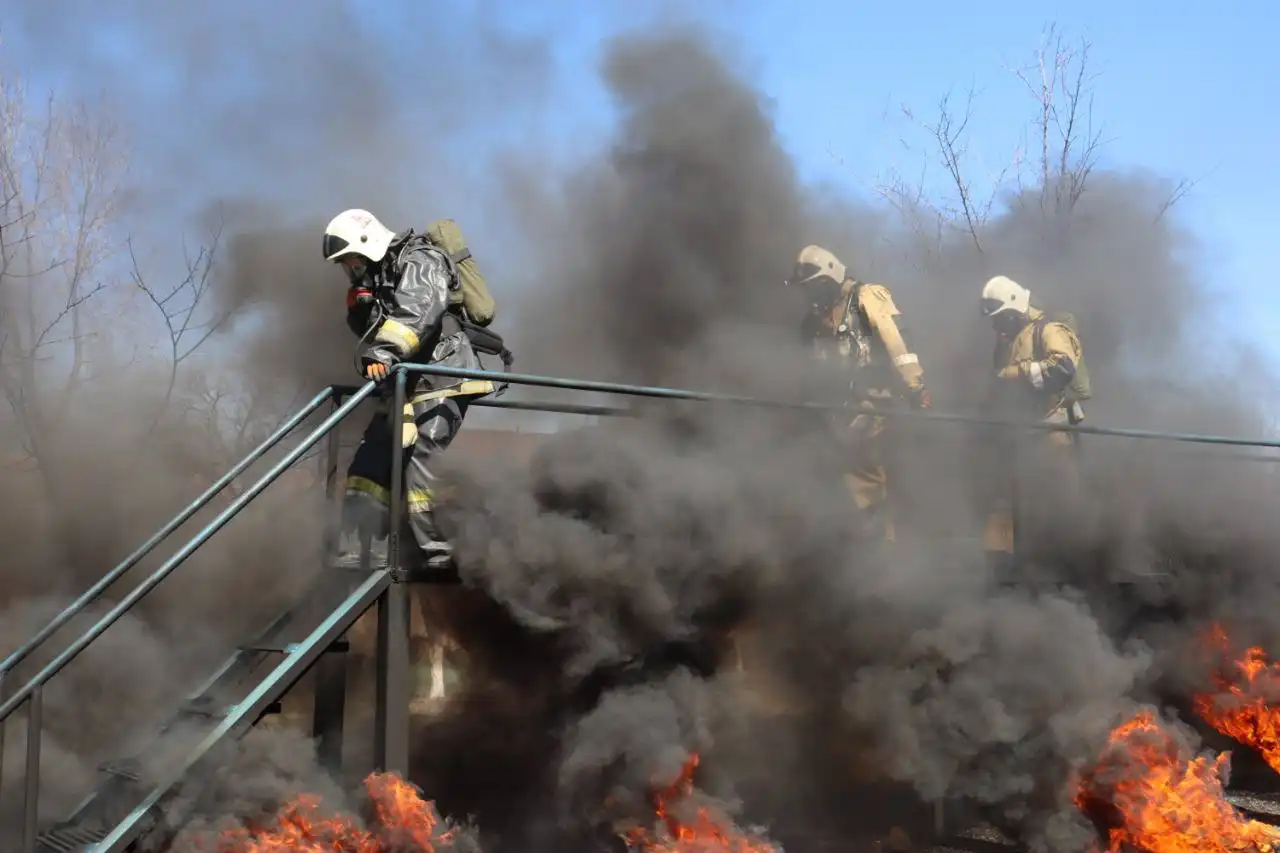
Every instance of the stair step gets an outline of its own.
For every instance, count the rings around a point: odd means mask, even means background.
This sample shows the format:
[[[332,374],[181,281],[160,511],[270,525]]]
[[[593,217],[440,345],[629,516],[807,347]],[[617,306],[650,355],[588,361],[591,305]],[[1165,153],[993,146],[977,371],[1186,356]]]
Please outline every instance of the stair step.
[[[133,759],[124,759],[101,763],[98,767],[99,771],[121,778],[136,782],[141,781],[142,777],[142,770],[139,762]]]
[[[221,718],[226,715],[226,707],[216,705],[209,699],[197,698],[181,705],[177,713],[190,717],[197,717],[212,720]]]
[[[293,642],[263,641],[244,645],[239,647],[241,651],[289,654],[297,650],[300,644]],[[344,652],[349,651],[349,643],[345,638],[336,640],[325,650],[329,652]]]
[[[387,558],[385,554],[372,554],[369,566],[361,567],[361,559],[358,553],[338,554],[332,558],[331,568],[340,571],[363,571],[385,569],[387,565]]]
[[[208,720],[217,720],[226,717],[235,706],[215,706],[198,702],[189,702],[179,708],[179,713]],[[280,702],[276,701],[267,706],[263,711],[262,716],[280,713],[282,707]]]
[[[41,846],[59,853],[79,853],[86,847],[99,842],[106,838],[108,833],[104,830],[92,829],[74,825],[70,825],[53,829],[39,837],[38,842]]]

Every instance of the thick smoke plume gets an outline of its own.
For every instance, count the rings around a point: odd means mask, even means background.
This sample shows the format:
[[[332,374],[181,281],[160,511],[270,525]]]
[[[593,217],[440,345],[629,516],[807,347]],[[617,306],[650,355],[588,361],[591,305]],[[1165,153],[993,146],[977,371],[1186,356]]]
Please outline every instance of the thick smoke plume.
[[[34,217],[21,218],[10,203],[4,221],[32,222],[36,238],[5,245],[33,247],[28,256],[6,254],[0,308],[7,417],[0,429],[1,484],[7,579],[0,603],[0,646],[7,652],[128,553],[326,382],[353,380],[350,337],[342,321],[342,277],[317,263],[319,227],[344,205],[371,206],[390,221],[420,217],[467,196],[473,151],[458,135],[515,119],[538,106],[547,53],[542,44],[501,33],[483,12],[453,31],[432,28],[402,46],[415,59],[408,78],[390,80],[378,52],[391,48],[382,27],[369,27],[344,3],[300,6],[286,27],[262,26],[256,5],[181,10],[148,2],[130,3],[107,21],[89,4],[70,2],[17,4],[5,21],[5,124],[14,141],[3,164],[6,194],[17,187],[32,210],[40,186],[55,187]],[[311,464],[277,484],[59,676],[47,697],[43,818],[64,816],[126,740],[149,735],[187,689],[313,583],[323,518]],[[234,486],[11,676],[21,684],[234,496]],[[73,286],[59,253],[79,235],[89,238],[91,267]],[[11,737],[5,755],[9,782],[19,776],[22,742]],[[479,75],[452,73],[477,54],[492,60]],[[60,98],[42,113],[44,80],[57,82]],[[75,191],[87,185],[91,207],[77,220]],[[49,294],[25,303],[33,274]],[[33,349],[43,326],[57,317],[58,325]],[[161,340],[186,329],[171,353]],[[21,806],[9,784],[4,809]],[[53,152],[43,173],[33,155]],[[132,147],[133,169],[120,166]]]
[[[646,816],[648,787],[670,781],[690,751],[706,755],[698,787],[742,821],[771,820],[778,838],[796,829],[879,832],[886,827],[849,824],[848,796],[890,791],[906,821],[912,800],[960,797],[1043,849],[1076,850],[1087,833],[1061,786],[1135,702],[1186,689],[1194,675],[1176,667],[1189,636],[1169,616],[1227,616],[1266,637],[1276,623],[1254,603],[1274,594],[1269,484],[1250,464],[1100,440],[1085,445],[1094,508],[1065,513],[1052,549],[1034,565],[1035,588],[995,589],[971,542],[984,478],[965,432],[951,425],[900,425],[899,482],[933,540],[882,553],[861,533],[851,512],[830,423],[811,415],[655,404],[637,418],[545,438],[531,464],[452,460],[446,517],[471,597],[440,614],[470,656],[468,691],[419,733],[417,778],[448,814],[475,814],[482,830],[511,845],[559,850]],[[318,261],[318,229],[343,206],[367,206],[398,228],[453,214],[463,225],[499,299],[499,324],[526,370],[798,398],[825,393],[796,337],[802,305],[779,285],[800,245],[817,241],[837,251],[856,276],[892,287],[940,409],[973,411],[989,370],[992,332],[976,318],[976,292],[987,275],[1005,272],[1078,316],[1097,392],[1091,422],[1242,433],[1262,429],[1250,389],[1224,381],[1239,365],[1207,363],[1198,344],[1217,323],[1195,251],[1157,177],[1096,171],[1071,209],[1052,203],[1053,185],[1012,195],[976,236],[949,232],[922,249],[909,222],[799,179],[754,82],[703,33],[675,28],[619,37],[608,45],[600,70],[619,122],[603,146],[560,157],[529,128],[556,101],[550,45],[495,29],[487,4],[439,29],[368,28],[342,3],[311,4],[286,27],[247,27],[243,3],[196,11],[139,2],[107,30],[143,50],[183,91],[137,86],[137,68],[87,41],[79,2],[29,4],[18,18],[25,44],[80,46],[57,60],[65,76],[134,92],[130,122],[167,115],[165,129],[147,135],[127,225],[167,240],[160,259],[176,255],[175,219],[221,223],[223,236],[204,321],[223,318],[201,363],[177,385],[185,400],[230,387],[253,436],[324,382],[354,380],[338,275]],[[234,458],[187,418],[165,417],[150,431],[167,363],[110,372],[81,394],[35,474],[0,481],[15,569],[0,630],[8,647],[129,548]],[[310,582],[319,507],[284,496],[238,522],[67,676],[48,725],[54,813],[67,806],[117,739],[144,729],[201,671]],[[303,745],[278,739],[267,763],[220,777],[211,808],[240,813],[323,782]],[[145,720],[86,711],[97,706],[145,710]],[[392,75],[384,51],[405,61]]]
[[[1098,507],[1064,514],[1052,550],[1035,561],[1035,589],[996,591],[964,542],[880,556],[852,525],[815,423],[703,409],[547,439],[527,470],[460,462],[452,524],[465,574],[531,629],[559,637],[565,677],[591,667],[643,661],[672,644],[721,646],[718,633],[750,616],[764,645],[754,663],[806,709],[769,771],[778,775],[908,782],[922,798],[962,797],[1039,848],[1081,848],[1090,836],[1063,783],[1089,761],[1121,715],[1160,689],[1152,654],[1182,651],[1156,612],[1242,610],[1223,590],[1210,596],[1195,579],[1212,544],[1190,523],[1218,482],[1244,486],[1236,470],[1205,482],[1201,466],[1161,453],[1115,467],[1114,444],[1089,444]],[[857,276],[894,285],[931,383],[947,407],[973,411],[989,369],[992,334],[975,317],[976,289],[998,271],[1027,282],[1044,302],[1076,313],[1100,392],[1090,411],[1095,421],[1253,433],[1262,425],[1246,399],[1218,388],[1190,343],[1219,320],[1206,310],[1190,321],[1185,305],[1210,302],[1194,261],[1194,244],[1161,207],[1169,188],[1146,176],[1099,174],[1073,206],[1044,204],[1054,186],[1006,198],[1006,210],[976,235],[944,239],[928,256],[868,269],[860,241],[901,233],[859,205],[816,195],[798,183],[758,92],[697,37],[681,33],[620,40],[610,53],[604,71],[622,118],[606,162],[578,175],[562,219],[538,217],[539,243],[562,249],[551,262],[558,288],[537,298],[524,331],[554,329],[529,343],[539,362],[564,372],[776,395],[805,385],[811,371],[794,339],[798,310],[776,284],[799,245],[819,240],[841,252]],[[653,689],[610,692],[565,743],[561,780],[567,802],[605,803],[619,773],[652,778],[670,751],[711,749],[711,698],[736,689],[723,675],[667,697],[677,711],[655,721]],[[903,454],[906,491],[944,493],[951,527],[972,509],[965,496],[984,477],[961,463],[967,436],[919,428]],[[1244,584],[1272,588],[1263,547],[1231,570]],[[760,764],[745,738],[717,743],[725,766]],[[1231,499],[1232,539],[1257,535],[1241,511],[1253,495]],[[802,731],[818,722],[827,727],[826,749],[805,751]],[[667,734],[667,745],[632,750],[636,730]],[[767,790],[755,805],[765,811],[784,798]],[[841,742],[863,745],[855,759]]]

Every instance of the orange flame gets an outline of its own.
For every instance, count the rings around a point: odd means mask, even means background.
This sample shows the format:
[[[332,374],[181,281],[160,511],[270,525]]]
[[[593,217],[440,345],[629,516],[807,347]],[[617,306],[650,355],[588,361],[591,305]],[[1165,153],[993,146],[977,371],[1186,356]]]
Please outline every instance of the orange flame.
[[[252,828],[241,827],[224,832],[218,839],[217,853],[388,853],[411,850],[421,853],[435,853],[436,845],[452,841],[452,830],[442,831],[442,824],[431,802],[424,800],[412,785],[394,774],[370,774],[364,783],[371,800],[377,826],[367,830],[354,816],[342,815],[326,817],[320,813],[320,798],[312,795],[301,795],[280,809],[267,826]]]
[[[647,853],[718,853],[723,850],[738,853],[776,853],[776,848],[770,842],[738,830],[727,820],[717,820],[706,807],[698,807],[690,821],[683,821],[674,814],[672,808],[689,796],[693,788],[693,775],[699,763],[699,756],[695,753],[687,759],[676,779],[653,793],[654,805],[659,824],[656,831],[640,828],[628,831],[622,837],[630,848]]]
[[[1273,770],[1280,772],[1280,708],[1272,707],[1280,698],[1280,663],[1269,663],[1267,655],[1260,646],[1247,648],[1242,659],[1231,661],[1231,668],[1237,671],[1238,677],[1232,678],[1222,671],[1215,672],[1214,681],[1218,692],[1198,694],[1193,700],[1196,712],[1219,732],[1258,751]],[[1227,634],[1219,624],[1209,630],[1207,644],[1229,658]]]
[[[1099,803],[1109,804],[1115,811],[1108,833],[1109,853],[1118,853],[1126,844],[1153,853],[1243,853],[1249,851],[1272,853],[1280,848],[1280,829],[1244,817],[1225,799],[1222,778],[1228,757],[1225,753],[1212,760],[1205,757],[1185,758],[1172,736],[1157,724],[1152,713],[1145,710],[1113,730],[1101,761],[1083,780],[1076,802],[1088,813]]]

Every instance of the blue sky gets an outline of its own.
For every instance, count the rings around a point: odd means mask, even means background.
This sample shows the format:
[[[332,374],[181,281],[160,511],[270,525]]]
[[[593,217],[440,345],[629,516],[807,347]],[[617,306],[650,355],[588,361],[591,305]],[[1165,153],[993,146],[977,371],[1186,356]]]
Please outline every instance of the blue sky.
[[[919,175],[923,154],[903,150],[903,136],[922,147],[926,140],[899,116],[902,104],[927,117],[945,92],[976,89],[971,147],[976,165],[994,173],[1009,160],[1037,106],[1011,69],[1030,62],[1050,22],[1072,43],[1089,39],[1095,115],[1107,141],[1102,163],[1117,168],[1138,167],[1198,183],[1179,205],[1180,217],[1202,239],[1204,274],[1241,301],[1227,311],[1243,323],[1241,335],[1259,342],[1280,363],[1280,289],[1273,284],[1280,265],[1280,242],[1275,239],[1273,199],[1280,197],[1280,95],[1280,55],[1273,38],[1280,29],[1280,6],[1260,0],[1240,0],[1220,7],[1186,0],[1106,2],[1034,3],[992,0],[964,3],[924,0],[866,3],[824,0],[707,2],[695,16],[713,25],[759,79],[761,89],[773,99],[780,134],[806,178],[831,180],[866,191],[893,168]],[[587,81],[570,109],[579,124],[602,122],[607,106],[591,72],[604,34],[643,16],[638,4],[568,2],[555,6],[563,73]],[[550,19],[531,5],[513,15],[512,25],[546,33]],[[935,163],[930,172],[947,189]]]
[[[1106,160],[1116,166],[1138,166],[1199,181],[1180,213],[1205,241],[1205,272],[1222,287],[1238,289],[1241,305],[1228,313],[1247,323],[1248,333],[1280,359],[1280,305],[1274,279],[1280,264],[1273,201],[1280,189],[1276,152],[1280,145],[1280,55],[1273,40],[1280,22],[1280,6],[1252,0],[1215,5],[1174,0],[1169,2],[1077,0],[1072,3],[979,2],[819,3],[759,3],[741,19],[739,32],[761,56],[762,87],[776,99],[779,128],[798,162],[811,175],[866,182],[891,164],[912,162],[898,144],[903,122],[887,126],[881,117],[903,102],[924,113],[950,88],[977,87],[974,143],[995,166],[1006,161],[1022,127],[1033,116],[1035,105],[1019,80],[1006,69],[1029,60],[1049,20],[1068,36],[1089,38],[1096,79],[1095,116],[1102,121],[1107,139]],[[844,168],[828,154],[832,150],[846,162]]]
[[[1273,43],[1280,26],[1280,6],[1257,0],[1239,0],[1218,8],[1186,0],[1106,2],[1090,0],[1038,4],[1008,0],[914,0],[870,3],[829,0],[708,0],[695,4],[566,0],[540,5],[488,0],[511,30],[553,35],[561,79],[582,81],[564,90],[552,131],[568,147],[584,144],[607,129],[609,104],[594,71],[607,35],[670,8],[711,25],[773,100],[779,132],[805,178],[833,181],[866,192],[895,168],[917,176],[925,162],[924,137],[900,116],[903,104],[926,118],[950,89],[960,101],[971,86],[976,92],[970,142],[974,169],[994,174],[1010,159],[1035,114],[1036,103],[1012,70],[1031,61],[1051,22],[1070,44],[1089,40],[1095,119],[1107,142],[1101,156],[1105,167],[1145,169],[1198,183],[1179,205],[1179,215],[1202,241],[1204,274],[1241,301],[1226,311],[1242,323],[1241,336],[1260,343],[1280,365],[1280,290],[1273,282],[1280,265],[1280,243],[1273,235],[1273,199],[1280,197],[1280,95],[1280,55]],[[935,160],[929,171],[943,192],[949,190]],[[921,150],[904,150],[904,136]],[[463,2],[484,9],[487,0]]]

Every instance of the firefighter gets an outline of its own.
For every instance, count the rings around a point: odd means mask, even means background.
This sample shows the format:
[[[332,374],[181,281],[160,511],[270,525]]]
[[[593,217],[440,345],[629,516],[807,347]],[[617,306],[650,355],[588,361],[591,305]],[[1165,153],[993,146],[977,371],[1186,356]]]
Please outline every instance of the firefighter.
[[[915,409],[929,409],[932,403],[919,359],[905,341],[901,315],[885,285],[861,282],[849,276],[845,265],[830,251],[811,244],[799,252],[793,274],[786,285],[802,289],[809,307],[801,331],[819,361],[838,361],[849,405],[867,410],[840,424],[847,425],[850,450],[845,478],[855,503],[876,533],[886,541],[896,541],[896,530],[890,507],[890,488],[885,462],[885,418],[872,413],[905,402]]]
[[[1084,419],[1079,400],[1089,397],[1081,343],[1066,314],[1060,321],[1032,303],[1031,291],[1006,276],[996,276],[987,281],[981,293],[981,313],[990,320],[997,334],[993,370],[984,412],[990,416],[1006,420],[1031,421],[1053,424],[1075,424]],[[1019,550],[1026,530],[1023,523],[1046,511],[1044,497],[1069,499],[1076,494],[1078,473],[1076,462],[1078,436],[1071,431],[1035,431],[997,430],[994,451],[996,483],[995,495],[983,535],[983,546],[989,560],[999,572],[1010,569],[1015,552],[1015,525],[1021,528],[1018,532]]]
[[[341,267],[349,279],[347,323],[360,340],[356,357],[363,378],[380,382],[398,362],[413,361],[477,370],[482,366],[455,312],[461,303],[452,297],[461,287],[455,264],[440,248],[410,228],[395,234],[368,211],[350,208],[334,217],[324,229],[323,257]],[[366,429],[346,474],[343,516],[343,532],[361,531],[374,538],[386,537],[389,525],[390,481],[393,436],[390,417],[399,422],[405,462],[403,488],[409,528],[424,558],[450,553],[449,545],[441,539],[433,519],[431,459],[449,446],[463,422],[470,401],[495,391],[492,382],[415,374],[408,377],[405,411],[390,412],[390,392],[380,392],[381,407]]]

